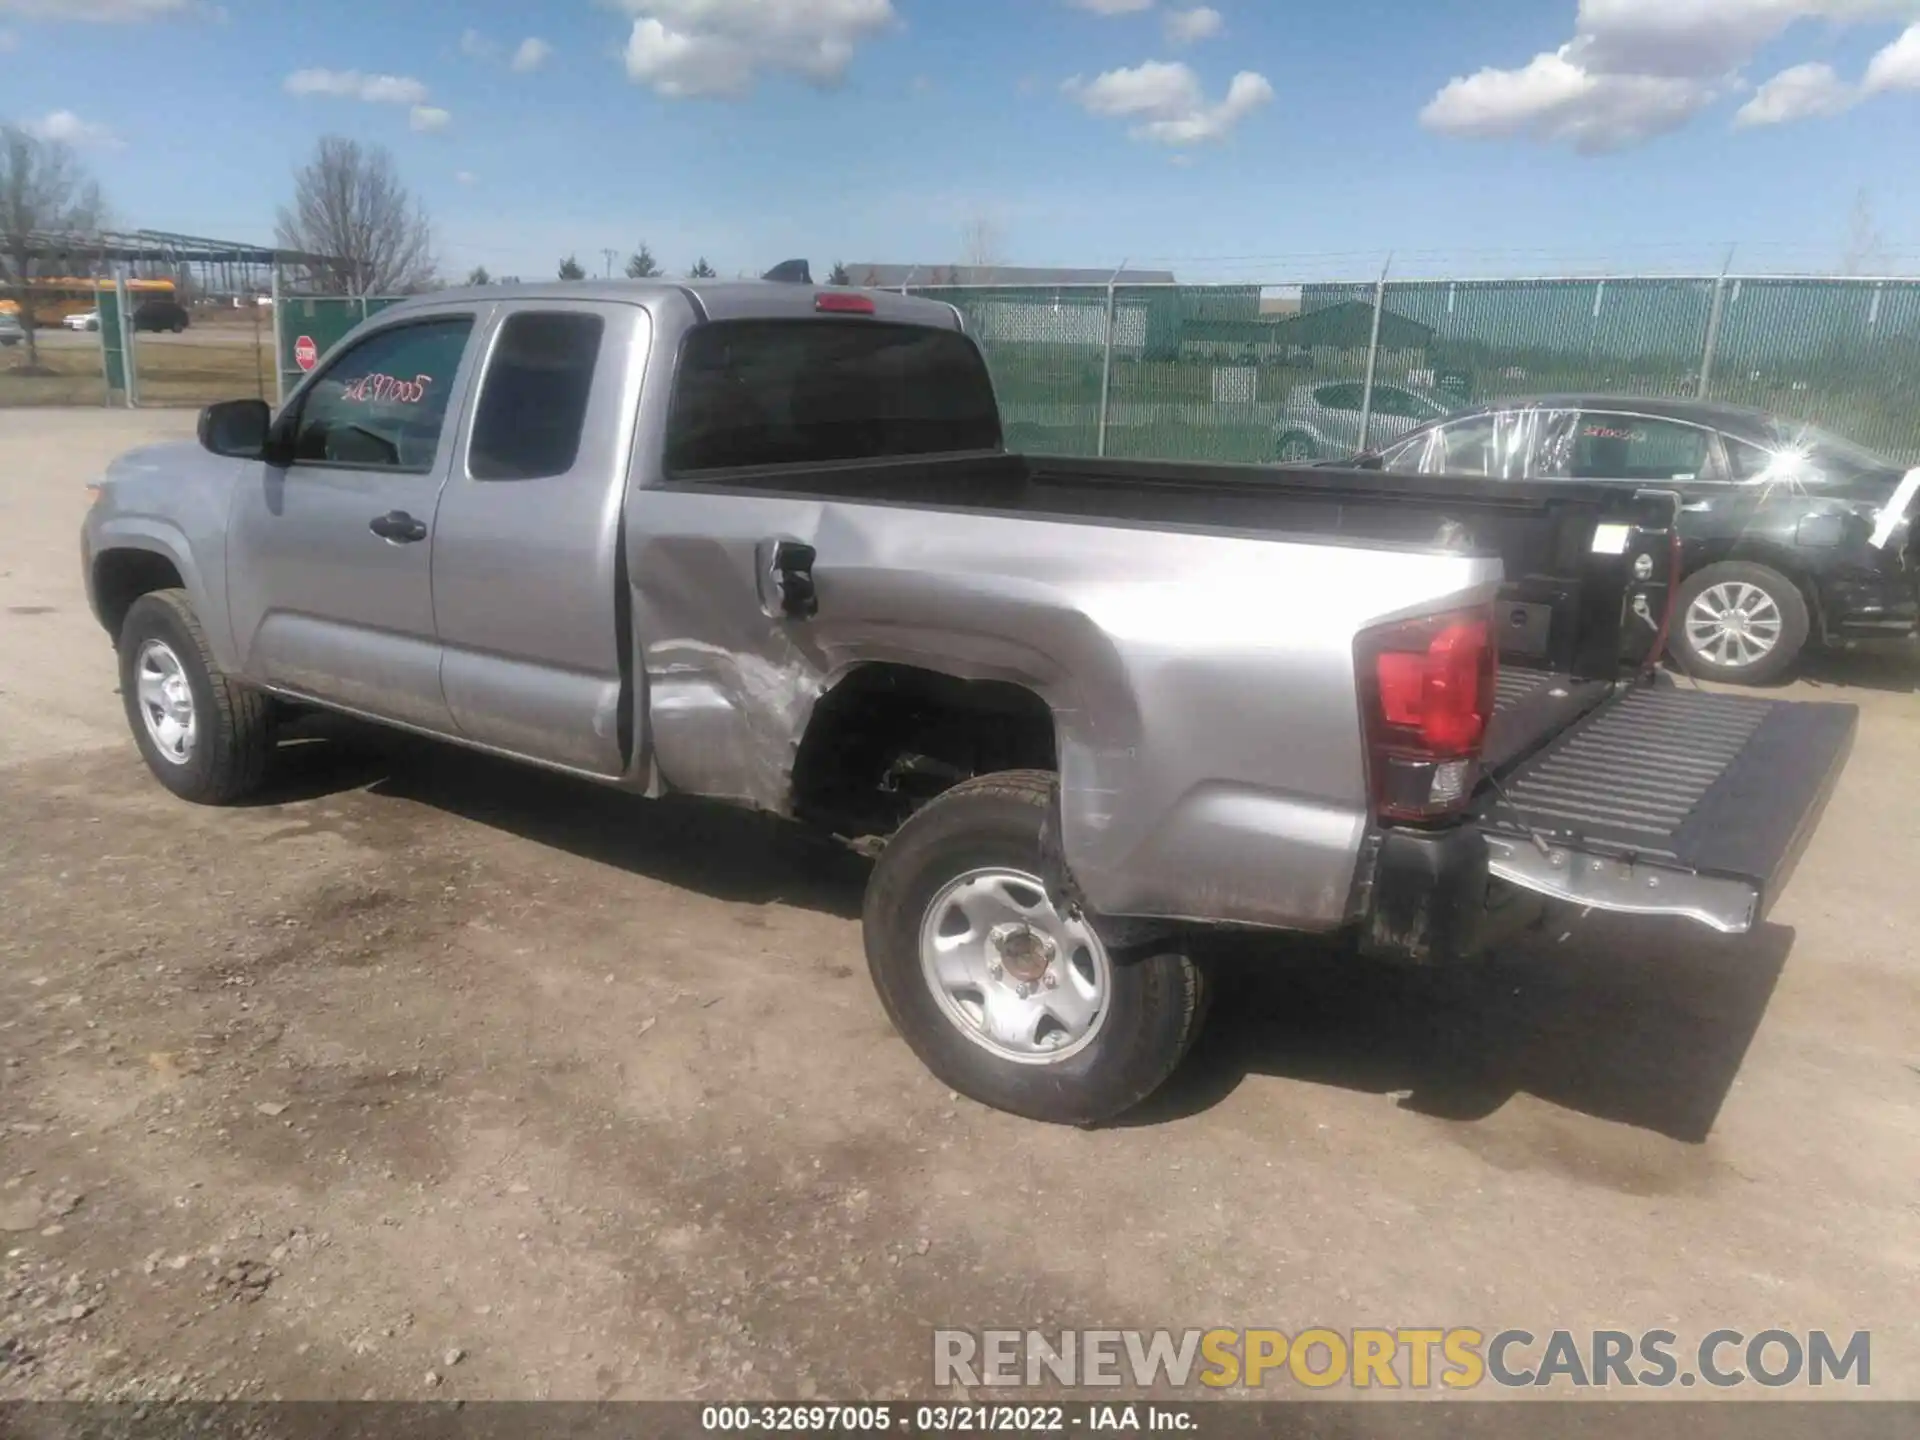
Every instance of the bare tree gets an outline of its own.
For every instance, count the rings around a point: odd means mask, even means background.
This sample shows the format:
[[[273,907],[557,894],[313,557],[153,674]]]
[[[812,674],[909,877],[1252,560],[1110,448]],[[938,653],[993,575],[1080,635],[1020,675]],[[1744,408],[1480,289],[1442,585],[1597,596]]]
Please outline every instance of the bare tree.
[[[296,173],[294,206],[279,210],[277,236],[280,246],[316,257],[309,267],[312,279],[329,291],[348,294],[401,293],[429,288],[435,282],[434,235],[424,211],[402,182],[391,153],[380,146],[337,137],[321,138],[312,161]]]
[[[836,286],[850,286],[853,282],[845,264],[836,260],[829,277],[828,284]]]
[[[1002,249],[999,228],[990,218],[980,214],[967,222],[962,231],[962,262],[972,273],[970,278],[976,283],[992,283],[997,278],[995,272],[1006,264]]]
[[[1883,273],[1887,267],[1888,256],[1884,238],[1878,227],[1869,190],[1862,188],[1857,192],[1850,219],[1847,246],[1842,258],[1842,272],[1847,275]]]
[[[15,299],[26,340],[26,364],[38,367],[34,309],[28,283],[52,257],[40,253],[50,237],[85,237],[98,231],[104,223],[104,208],[100,192],[66,143],[38,138],[15,126],[0,127],[0,280]]]

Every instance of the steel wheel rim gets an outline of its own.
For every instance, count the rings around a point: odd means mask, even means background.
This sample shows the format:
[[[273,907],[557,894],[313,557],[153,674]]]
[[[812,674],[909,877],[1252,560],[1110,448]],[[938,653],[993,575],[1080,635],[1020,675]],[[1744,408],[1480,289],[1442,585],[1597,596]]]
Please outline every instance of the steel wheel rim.
[[[1294,461],[1313,459],[1317,454],[1317,449],[1312,442],[1299,437],[1290,437],[1282,441],[1279,451],[1279,459]]]
[[[1029,1065],[1058,1065],[1082,1051],[1100,1035],[1110,1007],[1113,968],[1102,943],[1084,919],[1068,919],[1055,908],[1039,878],[1009,867],[985,867],[961,874],[937,892],[924,913],[919,942],[923,979],[942,1014],[963,1036],[1002,1060]]]
[[[134,668],[136,699],[144,726],[157,752],[170,764],[185,765],[190,761],[198,731],[192,689],[184,667],[173,649],[162,640],[150,639],[141,644]]]
[[[1766,590],[1747,581],[1727,581],[1707,587],[1689,606],[1685,624],[1688,640],[1696,652],[1715,664],[1730,668],[1741,668],[1758,663],[1776,649],[1785,625],[1779,605]]]

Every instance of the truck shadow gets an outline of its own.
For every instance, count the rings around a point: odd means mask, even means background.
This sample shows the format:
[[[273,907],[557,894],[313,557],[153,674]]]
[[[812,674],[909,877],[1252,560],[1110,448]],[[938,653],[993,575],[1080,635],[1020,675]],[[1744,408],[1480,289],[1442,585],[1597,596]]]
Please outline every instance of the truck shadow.
[[[1689,923],[1595,915],[1529,934],[1483,962],[1438,972],[1376,965],[1333,947],[1235,938],[1211,956],[1218,988],[1208,1023],[1190,1058],[1165,1089],[1122,1123],[1159,1124],[1214,1107],[1250,1075],[1266,1075],[1401,1097],[1402,1107],[1449,1120],[1482,1120],[1522,1092],[1568,1109],[1691,1143],[1705,1141],[1745,1057],[1793,943],[1793,930],[1768,924],[1748,937],[1726,937]]]
[[[1708,1136],[1764,1013],[1794,938],[1792,930],[1768,925],[1748,937],[1723,937],[1694,924],[1592,915],[1528,934],[1482,963],[1431,971],[1366,963],[1347,948],[1287,938],[1224,936],[1206,945],[1216,987],[1211,1015],[1189,1058],[1165,1088],[1118,1124],[1161,1125],[1210,1110],[1255,1074],[1401,1097],[1402,1107],[1449,1120],[1482,1120],[1522,1092],[1574,1111],[1696,1144]],[[707,803],[637,797],[452,747],[317,716],[291,728],[276,761],[274,783],[258,804],[292,803],[353,789],[409,801],[602,864],[729,902],[794,905],[857,921],[870,864],[837,844],[763,816]]]
[[[728,901],[751,904],[785,903],[857,920],[871,862],[795,826],[728,806],[674,799],[655,801],[516,763],[334,717],[310,716],[287,728],[275,757],[271,784],[253,803],[264,806],[294,803],[352,790],[409,801],[608,866]]]

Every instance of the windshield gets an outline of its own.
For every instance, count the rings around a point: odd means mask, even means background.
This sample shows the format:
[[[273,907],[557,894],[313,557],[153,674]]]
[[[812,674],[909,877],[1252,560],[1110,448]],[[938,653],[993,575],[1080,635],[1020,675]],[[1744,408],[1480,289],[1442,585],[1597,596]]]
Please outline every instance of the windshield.
[[[1803,455],[1822,471],[1855,474],[1900,469],[1892,460],[1818,426],[1781,421],[1775,422],[1774,430],[1782,446],[1792,453]]]
[[[1902,469],[1889,459],[1819,427],[1787,421],[1772,421],[1773,440],[1761,443],[1729,435],[1725,437],[1728,460],[1735,481],[1764,484],[1784,483],[1789,485],[1851,480],[1896,474]]]

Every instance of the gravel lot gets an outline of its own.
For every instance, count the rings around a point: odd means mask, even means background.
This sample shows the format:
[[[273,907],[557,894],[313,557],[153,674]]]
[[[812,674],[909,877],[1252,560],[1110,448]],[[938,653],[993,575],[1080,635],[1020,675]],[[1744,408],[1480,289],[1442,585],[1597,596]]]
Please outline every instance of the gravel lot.
[[[224,813],[187,808],[149,781],[123,726],[109,649],[81,595],[75,545],[86,480],[123,447],[191,430],[191,414],[0,411],[0,1194],[0,1396],[854,1397],[924,1393],[934,1324],[1571,1327],[1873,1330],[1874,1395],[1920,1399],[1920,993],[1913,937],[1920,932],[1920,708],[1910,654],[1825,663],[1819,691],[1862,706],[1861,740],[1820,833],[1765,933],[1732,943],[1697,928],[1593,921],[1540,936],[1472,973],[1423,978],[1265,944],[1226,956],[1223,997],[1191,1067],[1133,1124],[1092,1132],[1044,1128],[986,1112],[938,1088],[892,1035],[866,980],[857,937],[861,864],[742,815],[636,802],[435,747],[326,732],[293,750],[271,802]]]

